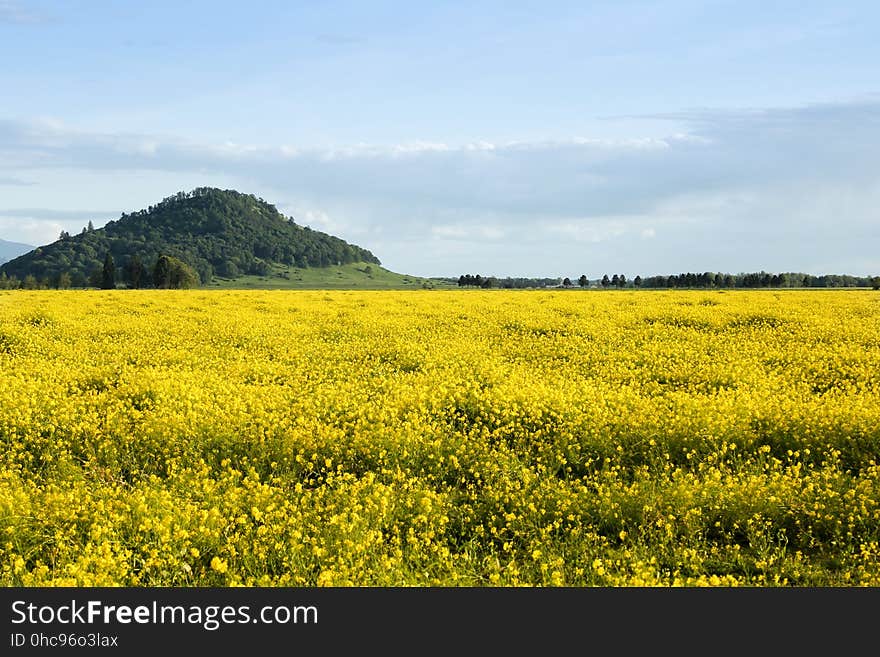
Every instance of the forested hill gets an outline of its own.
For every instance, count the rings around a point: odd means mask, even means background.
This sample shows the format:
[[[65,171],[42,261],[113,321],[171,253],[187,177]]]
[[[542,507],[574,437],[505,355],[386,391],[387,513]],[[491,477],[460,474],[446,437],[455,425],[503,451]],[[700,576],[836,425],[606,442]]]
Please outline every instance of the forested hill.
[[[31,275],[38,280],[54,282],[65,273],[74,287],[90,285],[99,276],[109,252],[118,271],[118,281],[151,281],[150,272],[161,255],[172,256],[191,266],[205,284],[215,275],[231,278],[248,274],[264,274],[275,263],[303,267],[320,267],[358,262],[381,264],[371,252],[336,237],[299,225],[279,212],[274,205],[252,195],[231,191],[205,187],[167,197],[155,206],[122,216],[99,229],[92,228],[91,223],[78,235],[63,234],[56,242],[36,249],[0,266],[0,274],[21,279]]]

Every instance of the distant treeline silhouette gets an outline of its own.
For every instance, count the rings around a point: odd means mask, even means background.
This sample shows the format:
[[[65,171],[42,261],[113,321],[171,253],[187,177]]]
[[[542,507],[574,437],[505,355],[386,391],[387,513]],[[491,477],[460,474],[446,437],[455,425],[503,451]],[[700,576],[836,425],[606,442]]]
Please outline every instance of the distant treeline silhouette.
[[[457,280],[458,287],[499,288],[571,287],[626,288],[697,288],[701,289],[768,288],[825,288],[870,287],[880,290],[880,276],[869,277],[838,274],[814,275],[794,272],[776,273],[762,271],[736,274],[712,272],[694,273],[690,272],[670,275],[636,276],[630,280],[623,274],[604,275],[601,279],[590,279],[583,274],[573,282],[570,278],[500,278],[492,276],[484,277],[479,274],[463,274]]]

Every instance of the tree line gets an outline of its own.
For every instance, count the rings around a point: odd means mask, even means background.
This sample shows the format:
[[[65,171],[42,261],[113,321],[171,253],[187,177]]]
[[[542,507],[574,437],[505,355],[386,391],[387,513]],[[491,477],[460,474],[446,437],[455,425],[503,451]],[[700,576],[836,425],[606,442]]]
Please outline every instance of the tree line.
[[[542,287],[623,289],[628,288],[694,288],[698,289],[773,288],[821,288],[870,287],[880,290],[880,275],[875,277],[829,274],[816,276],[810,274],[789,272],[772,274],[765,271],[735,274],[714,272],[695,273],[691,272],[669,275],[658,275],[643,277],[637,275],[631,280],[624,274],[603,275],[601,279],[590,280],[584,273],[573,282],[570,277],[558,278],[511,278],[483,277],[479,274],[463,274],[457,280],[458,287],[497,288],[531,288]]]
[[[102,267],[93,271],[88,280],[88,287],[107,289],[116,289],[120,286],[131,289],[147,288],[170,289],[186,289],[198,287],[201,281],[197,272],[183,261],[168,255],[160,255],[149,268],[137,255],[130,257],[124,267],[117,267],[112,254],[108,252],[105,256]],[[39,279],[30,274],[20,281],[16,276],[7,276],[5,272],[0,272],[0,290],[21,289],[69,289],[74,287],[72,276],[67,272],[62,272],[52,279],[47,276]]]

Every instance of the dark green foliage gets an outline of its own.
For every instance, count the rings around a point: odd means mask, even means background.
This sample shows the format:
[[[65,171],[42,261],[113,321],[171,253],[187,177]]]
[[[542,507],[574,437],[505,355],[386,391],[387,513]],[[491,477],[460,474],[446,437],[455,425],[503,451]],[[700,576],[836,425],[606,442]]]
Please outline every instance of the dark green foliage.
[[[127,281],[130,287],[136,289],[140,288],[148,284],[150,279],[150,275],[148,270],[141,259],[139,255],[135,254],[129,260],[125,273]]]
[[[58,277],[56,281],[56,285],[57,289],[69,289],[72,285],[72,279],[69,273],[63,271]]]
[[[102,270],[101,287],[103,289],[116,289],[116,269],[114,260],[112,254],[108,253],[106,254]]]
[[[226,277],[265,274],[272,262],[301,267],[316,267],[357,262],[381,264],[371,252],[319,231],[300,226],[280,213],[274,206],[252,195],[212,188],[198,188],[189,193],[180,192],[145,210],[123,215],[119,220],[109,222],[101,229],[86,227],[81,234],[64,238],[5,263],[0,270],[8,276],[23,280],[27,275],[56,281],[63,271],[70,275],[73,286],[102,286],[103,259],[106,253],[122,266],[123,279],[131,288],[152,285],[151,274],[160,255],[172,256],[196,271],[201,283],[208,283],[215,274]]]
[[[500,288],[505,289],[519,289],[554,286],[559,283],[557,278],[514,278],[508,277],[499,279],[495,277],[482,278],[479,274],[475,276],[471,274],[465,274],[456,279],[443,279],[462,287]]]
[[[187,289],[195,287],[199,285],[199,277],[196,271],[180,260],[171,256],[163,255],[157,259],[153,274],[153,282],[156,288],[165,289]]]
[[[734,275],[708,272],[700,273],[683,273],[667,276],[650,276],[642,279],[641,286],[648,288],[798,288],[804,287],[815,288],[865,287],[871,286],[871,278],[846,275],[827,274],[819,276],[801,273],[789,272],[774,274],[763,271],[758,272],[742,273]]]

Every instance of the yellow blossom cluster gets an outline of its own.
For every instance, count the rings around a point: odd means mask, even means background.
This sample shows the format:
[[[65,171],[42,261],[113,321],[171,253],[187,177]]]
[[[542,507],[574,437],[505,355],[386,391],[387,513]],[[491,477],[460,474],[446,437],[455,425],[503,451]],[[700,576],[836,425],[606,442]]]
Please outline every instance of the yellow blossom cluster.
[[[867,291],[164,291],[0,291],[0,584],[7,586],[535,586],[880,586],[880,295]]]

